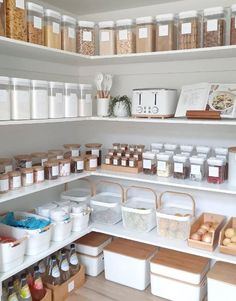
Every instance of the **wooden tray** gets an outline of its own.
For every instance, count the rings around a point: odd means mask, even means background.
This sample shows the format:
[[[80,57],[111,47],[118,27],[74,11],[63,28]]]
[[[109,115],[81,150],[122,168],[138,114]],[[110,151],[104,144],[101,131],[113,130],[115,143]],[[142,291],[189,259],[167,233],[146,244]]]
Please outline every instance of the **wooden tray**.
[[[127,173],[137,174],[143,171],[142,165],[142,161],[139,161],[138,163],[138,167],[134,168],[128,167],[118,166],[103,164],[101,165],[101,169],[104,170],[116,172]]]
[[[205,110],[205,111],[198,110],[188,111],[187,110],[186,115],[187,119],[207,119],[220,120],[221,118],[220,113],[216,111],[209,111]]]
[[[225,217],[226,216],[209,213],[204,213],[191,225],[190,235],[188,240],[188,244],[189,246],[194,248],[206,250],[206,251],[213,252],[218,243],[220,232],[224,224],[225,218]],[[191,235],[196,232],[200,228],[201,224],[205,223],[206,222],[210,222],[217,223],[219,224],[215,231],[213,235],[212,243],[206,243],[201,241],[197,241],[190,239]]]
[[[226,224],[222,230],[221,229],[219,240],[219,248],[220,252],[225,254],[232,255],[236,256],[236,248],[234,249],[223,245],[223,241],[225,237],[225,233],[226,229],[231,228],[236,228],[236,217],[232,217]]]

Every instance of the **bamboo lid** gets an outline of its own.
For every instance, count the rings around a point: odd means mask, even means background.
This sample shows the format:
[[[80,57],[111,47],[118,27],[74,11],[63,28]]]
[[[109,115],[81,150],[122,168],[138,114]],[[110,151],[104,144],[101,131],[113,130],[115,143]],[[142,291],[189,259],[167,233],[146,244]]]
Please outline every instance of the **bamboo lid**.
[[[101,148],[102,144],[96,143],[88,143],[90,144],[85,144],[85,148],[86,147],[90,149],[96,149]]]
[[[229,284],[236,285],[236,265],[234,264],[227,263],[223,262],[216,262],[215,264],[208,274],[207,277],[211,279],[221,281]]]
[[[48,154],[44,152],[34,152],[36,153],[32,153],[31,156],[34,158],[38,158],[43,159],[48,157]]]
[[[236,147],[231,147],[227,150],[232,153],[236,153]]]
[[[69,149],[73,149],[71,150],[75,149],[78,149],[82,146],[79,144],[64,144],[64,148]]]
[[[142,243],[128,240],[119,238],[112,240],[114,241],[103,249],[107,251],[127,256],[133,258],[139,259],[141,260],[145,260],[149,258],[157,251],[157,247]]]
[[[12,159],[8,158],[0,158],[0,164],[3,165],[8,164],[12,164]]]
[[[22,172],[20,173],[24,174],[33,173],[33,168],[23,168],[19,170]]]
[[[18,155],[14,157],[16,161],[17,160],[22,161],[20,160],[28,161],[32,161],[32,157],[29,155],[24,155],[26,154],[22,155]]]
[[[74,243],[79,244],[92,247],[98,247],[112,237],[110,236],[105,234],[93,232],[90,233],[79,239]]]

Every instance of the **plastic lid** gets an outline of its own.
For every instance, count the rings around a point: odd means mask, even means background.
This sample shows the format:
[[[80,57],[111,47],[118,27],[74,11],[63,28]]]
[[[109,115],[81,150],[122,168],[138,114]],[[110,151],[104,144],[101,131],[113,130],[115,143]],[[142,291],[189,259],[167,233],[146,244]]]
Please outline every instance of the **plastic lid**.
[[[55,155],[63,155],[64,151],[63,153],[63,150],[48,150],[48,154]]]
[[[174,161],[176,162],[185,163],[188,159],[188,157],[184,155],[177,155],[173,156]]]
[[[45,9],[45,16],[56,18],[56,19],[61,20],[61,14],[57,11],[56,11],[49,9]]]
[[[64,144],[64,146],[63,144],[64,148],[69,149],[80,149],[81,145],[79,144]]]
[[[78,89],[78,84],[74,83],[65,83],[65,89]]]
[[[46,166],[49,167],[58,166],[59,162],[56,160],[50,160],[48,161],[47,161],[43,163],[45,167]]]
[[[27,9],[30,10],[43,14],[44,13],[44,9],[43,6],[37,4],[32,2],[27,2]]]
[[[154,18],[152,16],[148,16],[146,17],[142,17],[136,18],[136,24],[147,24],[152,23],[154,22]]]
[[[219,148],[215,148],[215,153],[218,155],[222,155],[227,156],[229,151],[228,148],[218,147]]]
[[[131,19],[121,19],[116,21],[116,26],[129,26],[133,25],[133,20]]]
[[[164,153],[160,153],[156,155],[158,161],[159,160],[167,161],[172,158],[172,155],[170,154]]]
[[[0,76],[0,84],[9,84],[10,82],[10,78],[8,77],[6,77]]]
[[[143,154],[143,159],[151,159],[152,160],[156,158],[156,154],[155,154],[151,152],[146,152],[144,153]]]
[[[84,147],[92,149],[97,149],[102,147],[102,144],[96,143],[89,143],[84,145],[86,146]]]
[[[218,7],[214,7],[206,9],[204,9],[204,16],[209,16],[213,15],[220,14],[224,13],[224,8],[220,6]]]
[[[68,219],[68,215],[67,212],[60,208],[57,208],[51,211],[50,212],[50,218],[54,221],[63,221],[67,219]]]
[[[67,15],[63,15],[62,17],[62,21],[65,22],[72,23],[70,24],[76,25],[76,19]]]
[[[49,82],[49,87],[52,88],[63,88],[64,90],[65,84],[61,82]]]
[[[39,87],[48,88],[48,83],[47,81],[35,80],[31,80],[31,84],[32,88],[36,88]]]
[[[43,159],[48,157],[48,154],[44,152],[34,152],[36,153],[32,153],[31,156],[34,158],[39,158]]]
[[[187,11],[179,13],[179,17],[180,19],[193,18],[198,17],[198,12],[195,10],[190,10],[192,11]]]
[[[156,16],[156,20],[157,22],[164,21],[170,21],[174,20],[174,16],[175,18],[174,14],[160,14],[162,15],[158,15]]]
[[[115,26],[115,22],[113,21],[105,21],[103,22],[99,22],[98,24],[99,28],[102,28],[100,29],[105,28],[113,28]]]
[[[78,86],[80,90],[84,90],[82,89],[87,90],[92,90],[92,85],[90,84],[79,84]]]
[[[208,164],[210,165],[217,166],[221,166],[225,165],[225,160],[223,159],[218,158],[214,157],[210,157],[207,161]]]
[[[166,150],[176,150],[177,146],[176,144],[164,144],[165,151]]]
[[[0,180],[8,179],[9,177],[9,175],[7,174],[0,174]]]
[[[194,148],[194,146],[190,145],[181,145],[180,148],[181,151],[188,152],[192,152]]]
[[[105,207],[113,208],[117,206],[121,203],[121,197],[113,194],[111,193],[101,193],[96,195],[91,199],[90,203],[91,205]]]
[[[94,28],[95,26],[95,22],[87,21],[78,21],[78,25],[79,27],[90,28]]]
[[[33,168],[21,168],[20,170],[22,174],[34,173],[33,172]]]
[[[30,155],[26,155],[25,154],[21,155],[18,155],[14,157],[16,159],[14,160],[19,160],[32,161],[32,157]]]
[[[13,85],[28,86],[30,85],[30,81],[29,79],[17,78],[11,78],[11,82]]]
[[[208,154],[210,152],[211,148],[207,146],[197,146],[196,149],[198,153]]]
[[[205,162],[205,158],[196,156],[192,156],[191,158],[190,156],[190,163],[193,164],[203,164]]]

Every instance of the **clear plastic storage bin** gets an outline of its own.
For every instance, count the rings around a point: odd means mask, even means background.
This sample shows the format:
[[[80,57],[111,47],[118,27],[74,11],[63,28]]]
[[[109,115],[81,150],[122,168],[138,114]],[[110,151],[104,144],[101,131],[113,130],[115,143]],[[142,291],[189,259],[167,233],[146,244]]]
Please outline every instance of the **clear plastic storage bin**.
[[[100,22],[98,23],[99,29],[99,54],[102,55],[114,55],[115,53],[115,46],[116,38],[115,40],[116,35],[115,30],[115,23],[112,21],[106,21],[104,22]]]
[[[48,83],[49,82],[45,81],[32,80],[31,83],[31,118],[34,119],[48,119],[49,115],[49,111],[48,90]]]
[[[86,84],[80,84],[79,86],[79,90],[78,109],[78,116],[81,117],[88,117],[92,116],[92,85]]]
[[[10,78],[6,77],[0,77],[0,120],[10,120],[11,116],[11,111],[10,106],[11,108],[10,101]]]
[[[133,20],[131,19],[121,19],[123,20],[118,20],[116,23],[116,53],[119,54],[127,54],[134,53],[135,51],[135,35],[133,27]]]
[[[75,52],[76,52],[76,19],[66,15],[63,15],[62,18],[62,49],[66,51]]]
[[[45,12],[45,22],[44,26],[45,40],[45,46],[47,46],[51,48],[61,49],[61,14],[58,12],[50,9],[46,9]]]
[[[155,30],[154,21],[153,17],[149,16],[150,17],[145,17],[137,18],[136,21],[136,52],[139,53],[150,52],[154,51],[155,45]]]
[[[77,52],[81,54],[86,55],[92,56],[95,55],[95,24],[94,22],[84,21],[78,21],[77,36]]]
[[[121,221],[122,216],[121,213],[121,205],[124,199],[124,190],[122,186],[120,184],[112,182],[104,181],[100,181],[95,187],[95,191],[94,195],[91,199],[90,203],[92,210],[92,215],[91,213],[92,221],[96,223],[107,224],[115,224]],[[101,184],[106,184],[107,186],[114,185],[118,187],[121,191],[121,193],[104,192],[97,193],[96,190],[97,186]]]
[[[64,87],[64,83],[56,82],[49,82],[49,118],[64,118],[65,116],[65,104]]]
[[[65,117],[68,118],[73,118],[78,116],[78,85],[73,83],[65,83]]]
[[[158,204],[158,200],[157,195],[155,191],[149,188],[134,186],[130,186],[126,191],[124,201],[122,205],[122,215],[123,225],[125,229],[141,232],[148,232],[152,230],[156,225],[156,218],[155,216],[156,204]],[[142,197],[140,196],[128,197],[128,193],[131,189],[134,190],[139,190],[139,192],[143,191],[147,191],[151,195],[152,193],[152,198]],[[158,207],[159,209],[159,204]]]
[[[166,51],[175,50],[177,46],[177,39],[176,35],[177,31],[176,27],[174,14],[165,14],[161,15],[157,15],[156,18],[156,51]]]
[[[27,79],[13,78],[11,80],[11,112],[12,116],[11,116],[13,120],[25,120],[30,119],[31,115],[30,94],[30,80]]]
[[[44,45],[44,10],[43,6],[37,4],[32,2],[28,2],[27,5],[27,36],[28,42],[40,45]]]

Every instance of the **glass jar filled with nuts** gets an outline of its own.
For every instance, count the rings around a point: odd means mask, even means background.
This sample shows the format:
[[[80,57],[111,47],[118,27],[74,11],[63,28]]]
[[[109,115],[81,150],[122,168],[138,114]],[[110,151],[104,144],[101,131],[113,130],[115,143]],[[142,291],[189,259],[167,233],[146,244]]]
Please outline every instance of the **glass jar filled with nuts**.
[[[77,36],[77,52],[81,54],[86,55],[92,56],[95,55],[95,24],[94,22],[82,21],[78,21]]]
[[[116,35],[116,49],[117,54],[128,54],[136,52],[135,51],[136,45],[135,35],[133,27],[133,20],[131,19],[121,19],[123,20],[118,20],[116,23],[117,34]]]

